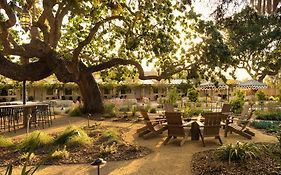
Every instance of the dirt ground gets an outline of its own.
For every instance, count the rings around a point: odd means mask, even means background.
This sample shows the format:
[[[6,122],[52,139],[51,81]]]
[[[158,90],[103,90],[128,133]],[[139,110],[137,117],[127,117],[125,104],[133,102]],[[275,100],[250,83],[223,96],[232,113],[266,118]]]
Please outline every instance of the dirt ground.
[[[91,120],[89,124],[99,123],[102,125],[113,126],[117,126],[129,128],[129,131],[124,136],[127,141],[139,145],[147,147],[153,150],[153,153],[139,159],[124,161],[116,161],[108,162],[105,166],[101,167],[100,172],[101,175],[175,175],[191,175],[191,170],[190,166],[192,155],[197,152],[205,150],[219,147],[219,142],[215,139],[211,137],[206,139],[206,147],[203,147],[201,141],[188,141],[180,148],[177,141],[172,142],[165,146],[162,144],[167,133],[163,133],[162,136],[151,138],[145,140],[136,136],[136,129],[137,129],[144,125],[140,123],[127,123],[104,121],[95,121]],[[80,164],[78,165],[43,166],[42,165],[36,175],[92,175],[97,174],[97,168],[86,164]],[[62,116],[58,116],[54,121],[52,126],[43,130],[44,131],[50,133],[59,132],[65,129],[69,125],[75,125],[86,126],[87,122],[86,118]],[[254,130],[257,135],[250,142],[273,142],[277,141],[275,137],[266,135],[258,131]],[[237,141],[250,141],[235,134],[231,134],[226,138],[222,137],[223,144],[234,143]],[[6,136],[17,138],[23,137],[25,134],[25,130],[20,130],[16,133],[5,133]],[[15,174],[19,174],[19,168],[17,168]],[[220,136],[224,136],[222,132]],[[0,173],[1,175],[1,168]]]

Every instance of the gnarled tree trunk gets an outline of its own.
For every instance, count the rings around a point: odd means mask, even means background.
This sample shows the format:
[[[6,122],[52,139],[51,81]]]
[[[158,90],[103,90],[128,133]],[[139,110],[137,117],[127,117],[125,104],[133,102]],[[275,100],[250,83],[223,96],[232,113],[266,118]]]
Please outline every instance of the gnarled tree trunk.
[[[79,80],[76,83],[78,84],[82,97],[84,104],[85,111],[88,113],[102,113],[104,110],[103,102],[101,97],[101,93],[97,83],[94,78],[90,73],[88,73],[80,76]]]

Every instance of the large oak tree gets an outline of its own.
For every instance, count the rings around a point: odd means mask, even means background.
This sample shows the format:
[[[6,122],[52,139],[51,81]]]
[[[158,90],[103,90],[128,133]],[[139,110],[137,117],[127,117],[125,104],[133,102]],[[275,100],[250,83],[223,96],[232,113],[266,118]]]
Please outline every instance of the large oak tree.
[[[137,74],[140,79],[155,79],[159,80],[168,78],[172,75],[181,71],[186,71],[191,77],[199,72],[204,76],[211,76],[215,71],[219,74],[221,70],[227,70],[227,63],[231,63],[228,50],[224,43],[221,35],[211,22],[204,22],[189,8],[190,4],[177,1],[162,0],[157,1],[135,0],[126,1],[100,0],[0,0],[1,15],[0,22],[0,39],[1,43],[0,58],[0,74],[18,81],[26,80],[31,81],[36,81],[55,74],[58,80],[64,83],[73,82],[79,86],[87,113],[98,113],[104,111],[100,90],[92,74],[96,72],[102,72],[104,76],[108,70],[115,71],[119,76],[125,70]],[[19,28],[19,19],[28,11],[32,18],[30,27],[26,34]],[[141,65],[142,60],[154,63],[159,75],[146,76]],[[19,59],[25,64],[19,64],[12,59]]]

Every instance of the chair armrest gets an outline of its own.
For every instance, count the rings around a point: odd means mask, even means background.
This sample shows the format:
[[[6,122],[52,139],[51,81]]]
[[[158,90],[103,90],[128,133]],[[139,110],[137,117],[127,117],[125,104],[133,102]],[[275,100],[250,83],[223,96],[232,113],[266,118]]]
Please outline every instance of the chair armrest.
[[[204,125],[202,122],[198,121],[195,122],[201,127],[205,126]]]
[[[183,127],[191,126],[191,124],[195,121],[189,121],[191,122],[187,122],[183,123]]]

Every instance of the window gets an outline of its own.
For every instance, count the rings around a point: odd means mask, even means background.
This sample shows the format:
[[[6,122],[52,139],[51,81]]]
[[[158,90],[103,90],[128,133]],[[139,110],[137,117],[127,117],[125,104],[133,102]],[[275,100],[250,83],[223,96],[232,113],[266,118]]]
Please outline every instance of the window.
[[[2,89],[1,91],[0,89],[0,96],[8,96],[8,91],[6,89]]]
[[[65,89],[65,95],[72,95],[72,89]]]
[[[53,90],[54,89],[48,88],[46,93],[48,94],[46,95],[53,95]]]

